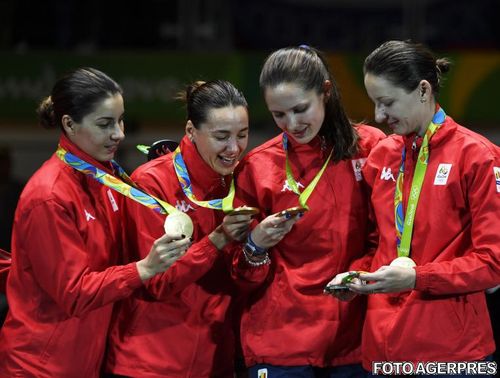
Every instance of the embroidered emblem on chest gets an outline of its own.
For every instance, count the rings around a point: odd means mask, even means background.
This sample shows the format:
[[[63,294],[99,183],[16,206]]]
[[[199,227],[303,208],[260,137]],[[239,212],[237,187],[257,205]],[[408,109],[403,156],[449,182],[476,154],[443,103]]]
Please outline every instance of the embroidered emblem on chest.
[[[385,180],[387,181],[389,180],[396,181],[390,167],[383,167],[380,177],[381,180]]]
[[[178,199],[176,202],[176,209],[185,213],[186,213],[190,210],[194,210],[194,208],[188,203],[187,203],[183,200],[179,201]]]
[[[446,185],[449,176],[451,171],[452,165],[453,164],[444,163],[440,163],[437,169],[434,181],[434,185]]]
[[[496,186],[496,190],[499,194],[500,192],[500,167],[493,167],[495,179]]]
[[[288,184],[287,180],[285,180],[281,192],[283,192],[287,191],[287,190],[292,192],[292,190],[290,186]],[[297,187],[303,189],[304,187],[304,185],[299,182],[297,182]]]
[[[85,218],[86,216],[86,221],[89,222],[90,220],[94,220],[96,219],[95,216],[94,216],[85,209],[84,208]]]

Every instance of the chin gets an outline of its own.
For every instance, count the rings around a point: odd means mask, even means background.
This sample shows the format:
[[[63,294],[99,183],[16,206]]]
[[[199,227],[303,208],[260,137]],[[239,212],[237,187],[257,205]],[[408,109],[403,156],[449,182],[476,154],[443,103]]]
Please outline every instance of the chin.
[[[235,166],[233,167],[216,167],[215,170],[217,173],[224,176],[232,174],[235,168]]]

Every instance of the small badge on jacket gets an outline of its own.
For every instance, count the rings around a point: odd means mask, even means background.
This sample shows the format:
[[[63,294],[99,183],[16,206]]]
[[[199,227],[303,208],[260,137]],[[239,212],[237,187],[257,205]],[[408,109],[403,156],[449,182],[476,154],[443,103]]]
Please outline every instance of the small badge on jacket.
[[[493,167],[495,179],[496,185],[496,189],[499,194],[500,192],[500,167]]]
[[[438,167],[434,181],[434,185],[446,185],[452,166],[452,164],[442,163],[438,165]]]
[[[257,373],[257,377],[260,378],[268,378],[268,369],[266,368],[260,368],[262,369],[258,369]]]
[[[359,159],[355,159],[351,160],[352,165],[354,172],[354,176],[355,174],[356,181],[362,181],[363,178],[362,173],[362,169],[366,161],[366,158],[361,158]]]

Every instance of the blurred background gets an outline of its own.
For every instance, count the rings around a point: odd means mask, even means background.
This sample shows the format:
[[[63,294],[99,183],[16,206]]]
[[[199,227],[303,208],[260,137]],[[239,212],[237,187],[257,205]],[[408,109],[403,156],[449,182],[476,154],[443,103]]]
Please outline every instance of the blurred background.
[[[278,132],[265,108],[258,85],[258,75],[265,56],[274,49],[291,45],[307,44],[318,48],[326,53],[341,91],[343,102],[352,120],[373,123],[373,107],[363,88],[362,65],[364,57],[382,42],[389,39],[411,39],[425,43],[440,56],[449,56],[455,64],[447,77],[440,101],[446,111],[463,125],[483,134],[498,145],[500,141],[500,25],[500,0],[176,0],[106,1],[48,0],[42,1],[0,0],[0,196],[1,247],[9,249],[11,216],[17,196],[23,184],[55,150],[59,132],[43,130],[37,125],[35,109],[39,101],[48,94],[57,77],[67,70],[82,66],[93,66],[106,72],[121,84],[125,90],[126,138],[117,160],[130,172],[146,158],[134,148],[136,144],[148,144],[163,138],[179,140],[184,130],[184,108],[172,97],[193,80],[228,79],[245,93],[250,106],[251,131],[250,146],[254,146]]]

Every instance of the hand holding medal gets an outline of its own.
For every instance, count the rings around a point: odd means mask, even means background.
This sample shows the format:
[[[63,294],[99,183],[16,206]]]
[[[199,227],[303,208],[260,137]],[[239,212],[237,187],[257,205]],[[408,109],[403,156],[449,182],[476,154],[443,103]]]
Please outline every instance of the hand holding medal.
[[[341,273],[334,277],[334,279],[327,284],[324,289],[324,294],[330,294],[340,300],[345,301],[350,301],[357,295],[356,292],[350,290],[348,284],[355,283],[362,285],[366,285],[366,281],[359,279],[360,274],[368,272],[360,271],[350,271],[348,272]]]

